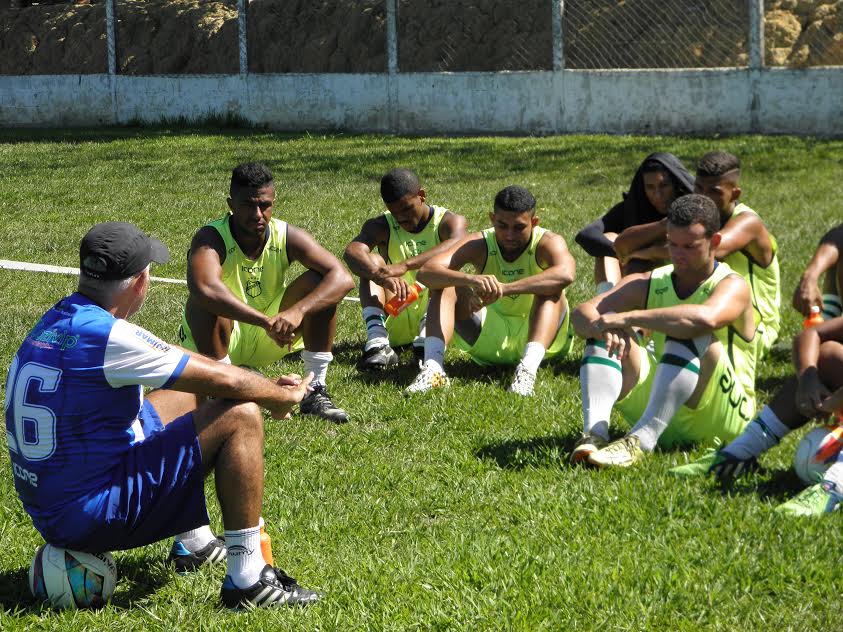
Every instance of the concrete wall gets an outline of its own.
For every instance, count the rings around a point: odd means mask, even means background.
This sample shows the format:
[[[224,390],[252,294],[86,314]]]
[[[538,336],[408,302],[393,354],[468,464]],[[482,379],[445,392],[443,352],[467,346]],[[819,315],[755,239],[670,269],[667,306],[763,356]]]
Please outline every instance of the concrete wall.
[[[200,119],[209,115],[235,114],[253,123],[291,131],[343,129],[348,131],[414,133],[493,133],[540,134],[580,132],[698,134],[751,132],[843,136],[843,67],[800,69],[748,69],[502,72],[284,75],[174,76],[136,77],[116,75],[0,76],[0,127],[26,127],[119,125],[134,121],[154,123],[166,118]]]

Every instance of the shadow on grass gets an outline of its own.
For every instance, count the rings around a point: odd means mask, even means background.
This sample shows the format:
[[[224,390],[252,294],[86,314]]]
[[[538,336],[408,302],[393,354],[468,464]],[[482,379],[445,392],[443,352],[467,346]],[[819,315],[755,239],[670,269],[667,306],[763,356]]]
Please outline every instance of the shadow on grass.
[[[118,580],[116,590],[111,604],[120,608],[130,608],[134,603],[147,597],[168,583],[171,572],[161,559],[155,558],[138,558],[133,559],[121,559],[118,563]],[[17,569],[0,571],[0,610],[20,616],[32,614],[41,615],[52,610],[36,600],[32,595],[28,587],[28,567],[22,567]]]
[[[790,499],[806,487],[805,483],[800,480],[792,469],[784,469],[770,470],[763,468],[758,471],[757,475],[740,479],[736,481],[718,486],[720,493],[724,495],[753,495],[762,500],[768,500],[780,503]]]
[[[521,470],[529,468],[554,468],[567,467],[569,456],[577,442],[577,437],[569,436],[551,435],[529,439],[505,441],[498,443],[491,443],[478,449],[474,454],[478,459],[492,461],[501,468],[506,469]]]

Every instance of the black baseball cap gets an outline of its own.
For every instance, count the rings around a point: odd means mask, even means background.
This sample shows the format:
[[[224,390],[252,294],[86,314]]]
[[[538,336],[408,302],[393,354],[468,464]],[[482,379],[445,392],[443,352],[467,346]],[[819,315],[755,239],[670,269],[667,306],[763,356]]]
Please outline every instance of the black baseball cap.
[[[158,240],[148,236],[135,226],[125,222],[105,222],[92,227],[83,238],[80,245],[80,269],[87,276],[102,280],[122,280],[133,276],[142,271],[150,262],[165,263],[169,261],[169,252],[166,246]]]

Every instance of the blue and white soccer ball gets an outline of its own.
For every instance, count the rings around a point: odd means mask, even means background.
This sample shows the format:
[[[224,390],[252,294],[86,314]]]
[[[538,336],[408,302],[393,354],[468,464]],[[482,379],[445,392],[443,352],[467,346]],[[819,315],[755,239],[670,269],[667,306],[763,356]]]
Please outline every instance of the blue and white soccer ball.
[[[75,551],[46,544],[38,549],[31,564],[29,572],[29,586],[32,593],[37,599],[54,608],[96,608],[105,605],[113,594],[117,576],[115,563],[110,553],[93,554]]]
[[[814,484],[821,481],[826,470],[837,460],[838,454],[843,446],[843,425],[839,426],[824,426],[813,429],[807,433],[798,446],[796,452],[794,460],[794,469],[798,477],[807,484]]]

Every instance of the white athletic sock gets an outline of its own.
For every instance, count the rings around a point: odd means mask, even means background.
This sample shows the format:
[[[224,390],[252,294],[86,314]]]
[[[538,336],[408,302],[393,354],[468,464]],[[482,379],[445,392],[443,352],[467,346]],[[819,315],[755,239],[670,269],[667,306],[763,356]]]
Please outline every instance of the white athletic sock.
[[[843,495],[843,449],[838,455],[838,460],[827,469],[823,478],[823,483],[833,483],[835,487],[834,491],[838,495]]]
[[[225,530],[225,536],[226,546],[228,551],[227,562],[227,573],[238,588],[248,588],[257,582],[265,565],[260,545],[260,529],[258,525],[254,527],[241,530]]]
[[[388,343],[388,333],[385,326],[385,313],[381,308],[375,307],[364,307],[362,311],[364,320],[367,330],[367,342],[365,346],[365,351],[377,346],[381,346]]]
[[[832,294],[824,294],[822,298],[823,299],[822,314],[825,321],[840,316],[843,311],[843,303],[840,296]]]
[[[535,375],[546,352],[545,346],[538,342],[528,342],[525,347],[523,355],[520,364],[533,375]]]
[[[756,457],[777,444],[792,430],[781,422],[770,406],[765,406],[762,410],[747,426],[741,434],[725,447],[724,451],[742,460]]]
[[[202,549],[215,539],[217,538],[208,524],[176,535],[175,540],[185,546],[187,550],[193,553]]]
[[[231,365],[232,363],[229,355],[226,355],[226,356],[222,358],[217,360],[219,363]]]
[[[418,335],[414,339],[412,345],[415,347],[423,347],[426,336],[426,315],[424,315],[420,321]]]
[[[584,429],[584,433],[591,433],[609,441],[609,422],[611,411],[621,392],[623,379],[621,363],[616,356],[609,357],[603,341],[588,340],[580,370],[580,376]]]
[[[333,354],[330,352],[312,352],[305,350],[301,352],[301,356],[304,363],[304,371],[305,375],[310,372],[314,372],[314,377],[312,381],[312,385],[325,385],[326,376],[329,364],[333,359]]]
[[[655,370],[652,388],[646,409],[630,433],[639,438],[641,449],[650,453],[655,449],[658,439],[681,406],[691,397],[699,381],[700,359],[706,351],[711,339],[710,334],[690,340],[680,340],[673,338],[667,338],[662,356]]]
[[[442,338],[431,336],[426,336],[424,346],[424,364],[429,366],[438,371],[444,373],[444,357],[446,346]]]
[[[609,281],[603,281],[599,283],[598,282],[596,290],[596,295],[599,295],[613,288],[615,284]]]

